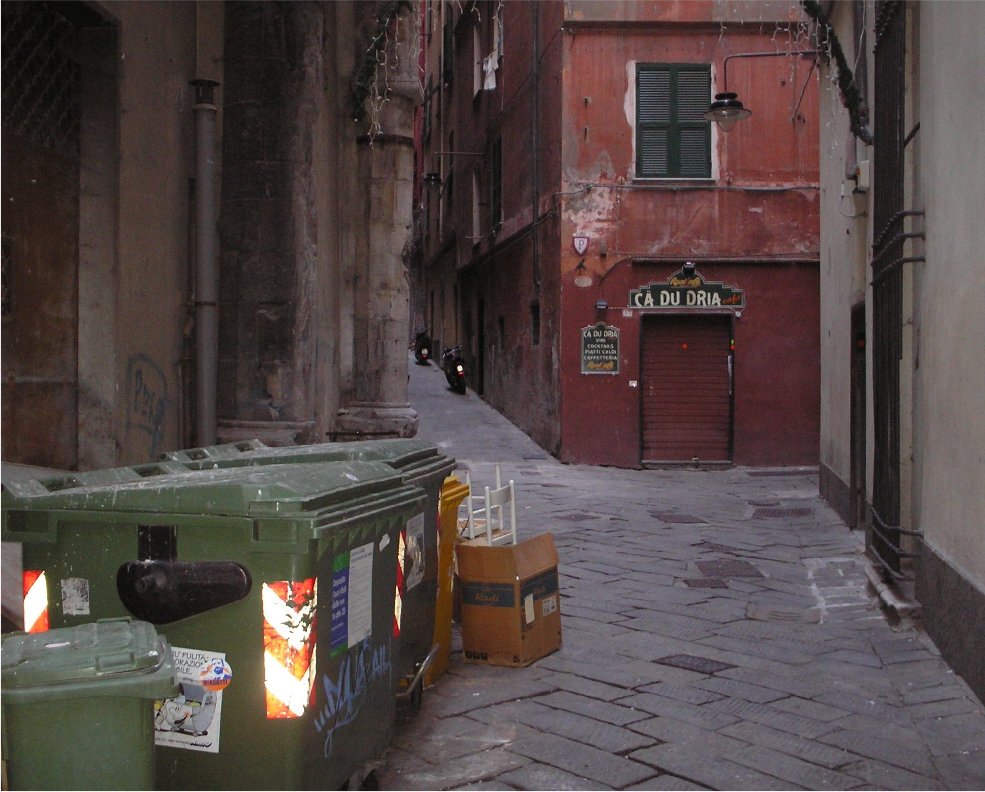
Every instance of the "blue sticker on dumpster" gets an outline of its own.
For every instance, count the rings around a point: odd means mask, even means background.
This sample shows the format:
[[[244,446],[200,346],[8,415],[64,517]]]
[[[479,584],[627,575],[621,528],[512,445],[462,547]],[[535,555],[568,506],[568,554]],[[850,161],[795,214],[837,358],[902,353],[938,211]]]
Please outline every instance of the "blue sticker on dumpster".
[[[348,627],[348,582],[349,576],[348,553],[334,557],[331,596],[331,610],[330,647],[333,654],[339,649],[345,649],[347,645]]]
[[[330,655],[334,656],[368,637],[372,631],[372,590],[374,543],[368,543],[335,556],[333,563],[330,636]]]

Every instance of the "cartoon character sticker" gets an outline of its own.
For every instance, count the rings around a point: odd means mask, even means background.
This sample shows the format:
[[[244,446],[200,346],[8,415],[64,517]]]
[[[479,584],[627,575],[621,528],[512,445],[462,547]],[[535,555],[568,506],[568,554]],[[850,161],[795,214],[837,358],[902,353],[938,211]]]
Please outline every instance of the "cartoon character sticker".
[[[232,682],[232,669],[221,653],[172,647],[179,693],[176,697],[155,702],[154,715],[155,741],[157,745],[218,754],[223,690]]]

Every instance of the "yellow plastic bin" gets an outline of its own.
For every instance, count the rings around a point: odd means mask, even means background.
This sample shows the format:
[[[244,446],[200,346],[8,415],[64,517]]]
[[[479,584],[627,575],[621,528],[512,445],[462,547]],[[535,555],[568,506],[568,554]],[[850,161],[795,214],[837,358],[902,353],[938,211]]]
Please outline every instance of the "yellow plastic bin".
[[[440,492],[439,505],[438,549],[438,587],[436,599],[433,644],[437,646],[437,652],[424,677],[425,686],[430,686],[447,670],[449,657],[452,630],[455,545],[458,539],[458,512],[460,504],[469,494],[469,486],[460,482],[455,476],[449,476],[444,481]]]

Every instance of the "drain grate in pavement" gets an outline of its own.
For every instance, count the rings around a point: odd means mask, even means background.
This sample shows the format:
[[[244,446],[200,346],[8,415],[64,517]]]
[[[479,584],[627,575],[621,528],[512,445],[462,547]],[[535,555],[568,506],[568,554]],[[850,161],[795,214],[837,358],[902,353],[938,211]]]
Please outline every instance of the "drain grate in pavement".
[[[694,524],[704,524],[706,521],[694,515],[685,513],[665,512],[650,512],[651,516],[656,518],[665,523]]]
[[[599,519],[599,517],[595,515],[581,514],[562,514],[558,515],[553,515],[553,519],[572,522],[581,522],[590,520]]]
[[[738,577],[764,577],[760,571],[750,563],[742,560],[727,559],[723,560],[699,561],[695,564],[704,576],[725,578]]]
[[[706,674],[712,674],[735,667],[734,665],[720,662],[707,658],[685,654],[665,657],[656,661],[658,663],[674,667]]]
[[[728,587],[726,582],[720,578],[705,577],[705,578],[684,579],[683,582],[688,586],[692,588],[714,588],[719,589]]]
[[[799,518],[812,516],[813,512],[812,508],[802,507],[792,507],[790,508],[758,508],[753,514],[753,518]]]

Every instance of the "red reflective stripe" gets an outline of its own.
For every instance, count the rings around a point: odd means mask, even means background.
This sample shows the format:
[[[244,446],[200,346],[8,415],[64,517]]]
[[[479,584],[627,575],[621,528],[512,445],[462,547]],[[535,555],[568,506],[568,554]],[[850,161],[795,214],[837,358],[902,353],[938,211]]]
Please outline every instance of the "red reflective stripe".
[[[314,699],[317,587],[315,577],[302,581],[277,581],[264,584],[262,596],[264,621],[263,628],[265,697],[267,719],[299,718]]]
[[[393,629],[393,637],[399,637],[401,629],[402,615],[403,596],[405,589],[406,539],[406,530],[401,530],[399,539],[396,578]]]
[[[23,579],[24,609],[25,630],[30,633],[44,632],[50,630],[48,607],[46,578],[43,570],[23,570]]]

